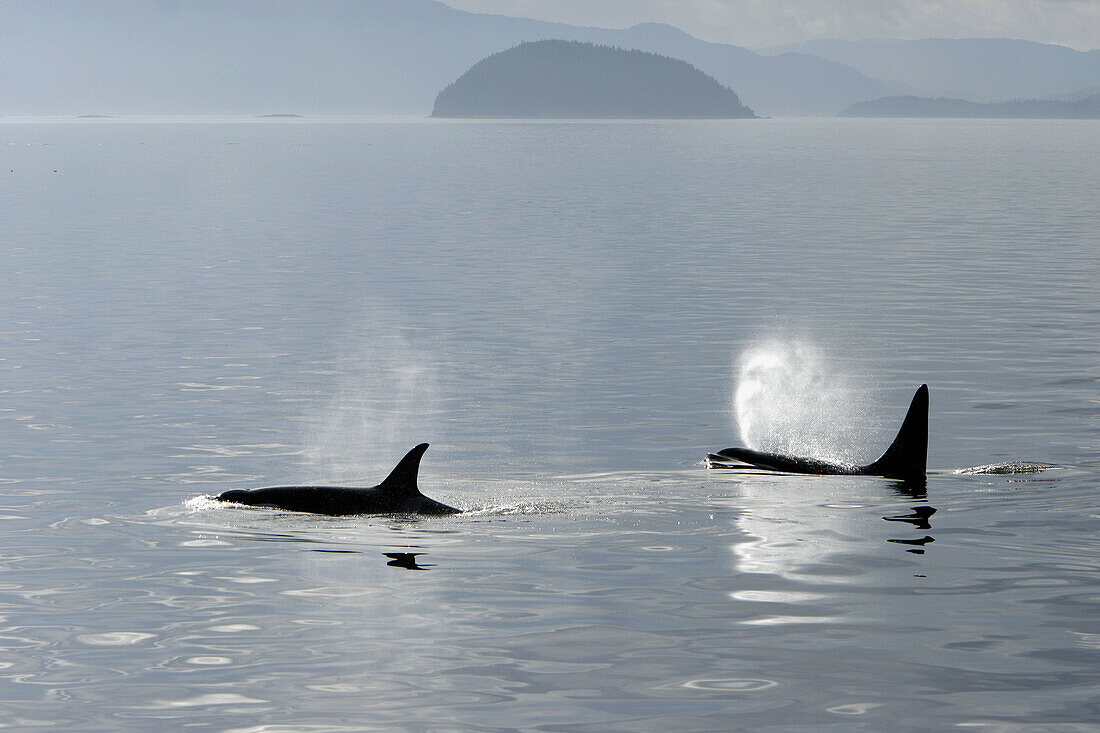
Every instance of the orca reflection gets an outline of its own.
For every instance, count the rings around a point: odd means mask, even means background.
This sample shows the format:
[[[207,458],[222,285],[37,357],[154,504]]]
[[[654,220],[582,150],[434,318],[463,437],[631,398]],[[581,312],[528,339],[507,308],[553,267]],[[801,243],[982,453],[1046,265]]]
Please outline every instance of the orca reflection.
[[[417,486],[417,478],[421,457],[430,445],[424,442],[411,449],[382,483],[372,487],[303,486],[281,486],[244,490],[229,490],[216,497],[225,502],[336,516],[364,514],[415,514],[438,515],[460,513],[461,510],[450,507],[421,494]]]
[[[432,565],[422,565],[417,563],[416,558],[425,553],[415,553],[387,552],[382,554],[389,559],[386,566],[396,567],[408,570],[427,570]]]
[[[919,529],[930,529],[931,526],[928,520],[938,510],[929,506],[917,506],[912,508],[912,514],[883,517],[885,521],[908,523]]]
[[[914,554],[925,554],[924,545],[935,541],[933,537],[929,536],[925,536],[917,539],[888,539],[887,542],[898,544],[915,546],[905,551]]]
[[[926,476],[928,413],[929,402],[927,385],[922,385],[916,392],[897,436],[880,458],[865,466],[849,466],[812,458],[806,458],[756,451],[746,448],[732,447],[707,455],[705,460],[708,468],[752,468],[785,473],[828,475],[859,475],[880,476],[914,484],[923,483]]]

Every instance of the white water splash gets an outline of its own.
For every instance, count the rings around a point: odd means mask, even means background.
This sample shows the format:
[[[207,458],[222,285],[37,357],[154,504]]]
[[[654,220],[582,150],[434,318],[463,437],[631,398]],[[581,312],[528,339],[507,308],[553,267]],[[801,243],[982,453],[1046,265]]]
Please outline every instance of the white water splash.
[[[183,505],[184,509],[188,512],[194,513],[208,511],[208,510],[225,506],[225,504],[218,501],[215,497],[207,495],[199,495],[191,498],[185,501]],[[177,507],[172,507],[168,509],[175,512]]]
[[[337,384],[313,419],[305,452],[313,467],[306,470],[332,481],[364,480],[379,481],[409,449],[421,442],[432,442],[436,439],[439,399],[436,377],[426,354],[403,329],[392,325],[394,318],[375,318],[365,322],[349,340],[357,345],[356,350],[342,356],[335,365],[340,374]]]
[[[768,341],[749,348],[740,357],[738,382],[733,394],[733,413],[745,445],[755,450],[822,459],[851,465],[864,459],[866,439],[871,430],[867,420],[866,385],[857,391],[854,377],[847,376],[816,346],[806,341]]]

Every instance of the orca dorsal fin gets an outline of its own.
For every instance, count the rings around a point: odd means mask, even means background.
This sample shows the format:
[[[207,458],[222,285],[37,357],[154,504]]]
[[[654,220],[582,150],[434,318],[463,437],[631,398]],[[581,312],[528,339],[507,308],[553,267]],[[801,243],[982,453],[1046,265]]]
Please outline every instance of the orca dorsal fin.
[[[907,481],[924,481],[926,476],[929,396],[926,383],[916,391],[897,436],[881,457],[864,468],[864,473]]]
[[[429,446],[429,443],[422,443],[409,450],[384,481],[379,484],[377,488],[390,491],[419,493],[417,485],[417,477],[422,456]]]

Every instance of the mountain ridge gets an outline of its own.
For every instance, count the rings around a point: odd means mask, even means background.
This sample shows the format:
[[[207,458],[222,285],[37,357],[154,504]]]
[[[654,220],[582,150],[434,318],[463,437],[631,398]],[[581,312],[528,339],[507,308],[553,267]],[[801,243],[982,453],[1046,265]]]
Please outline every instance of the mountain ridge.
[[[859,41],[821,39],[756,50],[765,53],[802,51],[845,64],[881,80],[907,94],[932,97],[960,97],[971,101],[992,102],[1018,99],[1079,96],[1083,91],[1100,85],[1100,50],[1078,51],[1065,46],[1014,39],[992,38],[933,38],[913,40],[889,39],[867,39]]]
[[[431,0],[314,0],[307,5],[289,0],[194,0],[169,4],[155,0],[36,0],[35,4],[0,0],[0,114],[76,114],[92,111],[114,114],[156,114],[259,113],[289,109],[311,114],[427,114],[438,91],[479,60],[525,41],[551,39],[574,40],[641,50],[684,60],[739,93],[741,100],[763,114],[831,115],[854,102],[897,91],[839,63],[797,56],[768,59],[741,47],[707,43],[671,26],[644,24],[621,30],[582,27],[506,16],[468,13]]]
[[[437,92],[482,58],[524,42],[551,39],[575,40],[644,51],[683,60],[732,89],[759,114],[832,116],[857,102],[908,93],[981,99],[1064,96],[1100,86],[1099,51],[1086,52],[1082,69],[1059,72],[1051,65],[1033,69],[1031,87],[968,86],[961,94],[947,75],[930,90],[908,82],[921,80],[858,60],[863,70],[835,58],[802,53],[811,46],[770,49],[767,56],[739,46],[706,42],[668,24],[644,23],[624,29],[597,28],[462,11],[433,0],[213,0],[0,0],[0,115],[82,114],[262,114],[289,109],[308,114],[429,114]],[[963,71],[973,64],[936,65],[929,61],[932,74]],[[1056,89],[1039,82],[1059,78]],[[1018,43],[1007,39],[985,39],[991,42]]]

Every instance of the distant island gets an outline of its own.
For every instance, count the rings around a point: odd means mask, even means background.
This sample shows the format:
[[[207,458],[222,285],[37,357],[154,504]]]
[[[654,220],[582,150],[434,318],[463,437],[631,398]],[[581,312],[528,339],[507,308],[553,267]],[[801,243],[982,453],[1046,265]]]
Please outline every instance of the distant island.
[[[736,93],[688,63],[656,54],[573,41],[548,40],[524,43],[483,59],[438,94],[431,116],[453,118],[619,118],[679,119],[756,118],[754,112],[742,103]]]
[[[1024,100],[995,103],[980,103],[959,99],[906,96],[888,97],[856,103],[839,113],[840,117],[911,117],[934,118],[1026,118],[1049,119],[1100,119],[1100,93],[1075,101],[1041,100]]]

